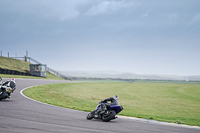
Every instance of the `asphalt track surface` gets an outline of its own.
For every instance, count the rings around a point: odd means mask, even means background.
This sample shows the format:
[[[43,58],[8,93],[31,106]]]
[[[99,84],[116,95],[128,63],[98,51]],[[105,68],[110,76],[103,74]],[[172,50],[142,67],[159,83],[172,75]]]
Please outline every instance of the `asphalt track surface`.
[[[32,86],[46,84],[67,82],[67,81],[46,80],[30,79],[16,79],[17,84],[17,88],[10,99],[0,101],[0,133],[200,133],[200,128],[196,127],[183,126],[158,123],[158,122],[138,120],[139,119],[132,119],[118,118],[112,121],[108,122],[103,122],[99,120],[87,120],[86,118],[87,112],[78,111],[44,104],[28,99],[21,95],[20,92],[23,89]],[[73,81],[68,81],[69,82]]]

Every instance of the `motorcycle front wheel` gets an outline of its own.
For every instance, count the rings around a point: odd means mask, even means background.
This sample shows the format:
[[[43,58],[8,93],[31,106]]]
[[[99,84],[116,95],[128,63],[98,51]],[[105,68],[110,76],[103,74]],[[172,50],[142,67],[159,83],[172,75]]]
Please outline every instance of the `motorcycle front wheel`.
[[[5,92],[1,89],[0,90],[0,102],[3,98],[4,100],[6,96],[7,98],[7,93]]]
[[[92,119],[94,115],[94,111],[92,112],[90,112],[87,116],[86,118],[89,120],[91,120]]]

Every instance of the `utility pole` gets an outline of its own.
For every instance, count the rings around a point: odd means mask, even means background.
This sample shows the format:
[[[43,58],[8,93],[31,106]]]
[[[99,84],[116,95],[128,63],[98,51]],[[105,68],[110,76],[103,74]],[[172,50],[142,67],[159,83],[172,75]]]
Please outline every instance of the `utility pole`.
[[[8,59],[9,57],[9,51],[8,53]]]
[[[2,50],[1,52],[1,58],[2,56]]]

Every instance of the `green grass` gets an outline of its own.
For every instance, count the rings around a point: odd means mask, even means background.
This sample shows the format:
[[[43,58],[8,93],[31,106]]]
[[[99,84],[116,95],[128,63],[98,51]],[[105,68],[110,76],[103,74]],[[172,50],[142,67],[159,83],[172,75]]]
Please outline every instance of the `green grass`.
[[[119,115],[131,116],[140,118],[151,119],[155,120],[188,125],[200,126],[200,84],[177,84],[155,83],[65,83],[63,84],[53,84],[34,87],[26,90],[25,90],[24,94],[28,96],[39,101],[59,106],[73,109],[86,111],[90,111],[94,110],[96,106],[99,101],[117,94],[120,98],[119,100],[124,109]]]
[[[102,82],[111,83],[115,82],[120,83],[163,83],[178,84],[200,84],[200,81],[191,81],[179,80],[181,81],[175,80],[156,80],[140,79],[100,79],[102,80],[98,79],[100,80],[94,79],[73,79],[78,81],[93,82]]]

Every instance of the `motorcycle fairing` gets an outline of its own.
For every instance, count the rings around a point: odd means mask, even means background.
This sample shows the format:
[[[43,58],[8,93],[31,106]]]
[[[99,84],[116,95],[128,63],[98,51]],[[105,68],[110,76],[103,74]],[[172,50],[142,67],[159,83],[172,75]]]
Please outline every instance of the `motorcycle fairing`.
[[[115,114],[117,114],[124,109],[122,108],[124,107],[117,105],[113,105],[109,107],[117,113]]]

